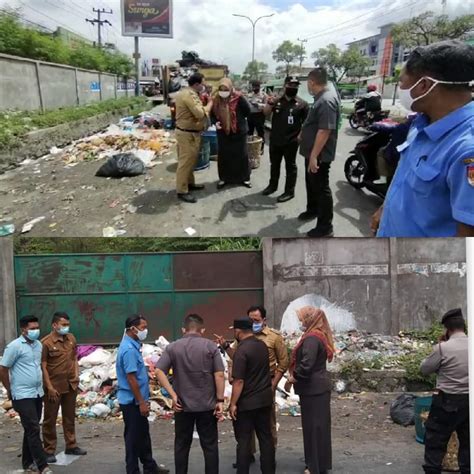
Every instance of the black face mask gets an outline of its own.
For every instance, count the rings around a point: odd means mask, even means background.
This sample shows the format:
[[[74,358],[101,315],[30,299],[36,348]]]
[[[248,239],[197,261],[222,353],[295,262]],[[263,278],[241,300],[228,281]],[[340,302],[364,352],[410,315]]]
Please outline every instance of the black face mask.
[[[285,88],[285,93],[288,97],[293,98],[297,96],[298,90],[299,89],[291,88],[287,88],[289,87]]]
[[[253,91],[256,95],[257,94],[260,92],[260,89],[253,89]]]

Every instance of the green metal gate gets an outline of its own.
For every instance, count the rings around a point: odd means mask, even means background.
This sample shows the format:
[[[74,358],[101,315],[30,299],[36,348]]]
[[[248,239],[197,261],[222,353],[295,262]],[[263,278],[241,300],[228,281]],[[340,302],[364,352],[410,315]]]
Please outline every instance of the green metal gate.
[[[197,313],[204,317],[209,337],[215,332],[231,336],[228,328],[234,318],[244,314],[249,305],[262,303],[263,297],[262,256],[260,252],[224,252],[141,254],[90,254],[15,256],[15,274],[18,317],[33,314],[39,317],[43,335],[50,330],[51,317],[55,311],[65,311],[71,316],[71,329],[81,343],[110,344],[119,342],[123,333],[125,320],[130,314],[137,313],[144,315],[149,322],[150,334],[149,339],[153,340],[162,335],[169,339],[174,339],[180,335],[183,316],[192,312]]]

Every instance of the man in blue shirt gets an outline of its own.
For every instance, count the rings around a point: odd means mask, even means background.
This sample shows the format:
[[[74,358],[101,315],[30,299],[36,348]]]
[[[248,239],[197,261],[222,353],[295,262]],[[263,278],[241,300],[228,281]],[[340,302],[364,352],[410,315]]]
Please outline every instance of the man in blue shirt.
[[[471,89],[474,79],[474,47],[459,41],[447,41],[415,49],[401,73],[399,95],[401,103],[406,109],[420,113],[412,125],[405,143],[397,147],[401,154],[401,158],[383,207],[373,216],[372,229],[380,237],[449,237],[474,235],[474,103],[472,99]]]
[[[0,380],[6,388],[8,399],[12,400],[13,407],[19,415],[24,431],[22,454],[22,461],[23,469],[38,471],[43,474],[52,473],[48,466],[40,435],[40,422],[42,411],[42,402],[44,394],[43,387],[43,379],[41,367],[42,345],[38,340],[40,333],[38,318],[34,316],[25,316],[20,319],[21,336],[13,341],[6,347],[3,357],[0,362]]]
[[[144,474],[167,474],[168,470],[160,468],[153,458],[148,419],[150,409],[149,400],[150,396],[148,370],[144,363],[141,351],[142,342],[146,339],[148,332],[146,319],[139,315],[133,315],[126,319],[125,328],[125,333],[119,348],[116,363],[118,386],[117,396],[122,411],[125,428],[124,434],[126,450],[126,474],[140,474],[138,459],[143,464]]]

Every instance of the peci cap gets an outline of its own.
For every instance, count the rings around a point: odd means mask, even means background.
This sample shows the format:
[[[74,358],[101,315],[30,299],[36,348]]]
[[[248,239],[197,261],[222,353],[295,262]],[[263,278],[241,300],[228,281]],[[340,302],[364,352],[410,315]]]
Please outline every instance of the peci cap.
[[[285,85],[290,84],[295,86],[299,86],[300,84],[300,82],[297,76],[287,76],[285,79]]]
[[[464,320],[463,315],[461,308],[458,308],[447,311],[444,315],[441,322],[443,325],[450,320],[455,319],[460,320]]]
[[[248,317],[245,317],[234,320],[233,326],[230,327],[230,329],[252,330],[253,326],[253,321]]]

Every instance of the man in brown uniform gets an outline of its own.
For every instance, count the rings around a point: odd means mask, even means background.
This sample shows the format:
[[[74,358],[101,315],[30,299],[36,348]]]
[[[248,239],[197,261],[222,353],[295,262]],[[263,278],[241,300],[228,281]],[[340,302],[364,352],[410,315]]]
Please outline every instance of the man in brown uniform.
[[[70,323],[69,316],[63,312],[57,312],[53,315],[52,324],[52,332],[41,341],[43,345],[42,356],[42,367],[45,393],[44,406],[43,441],[48,463],[56,463],[55,455],[57,444],[56,424],[59,407],[61,405],[63,428],[66,446],[65,454],[78,455],[84,455],[88,453],[77,446],[75,431],[75,412],[77,392],[79,380],[78,363],[76,352],[77,343],[75,337],[69,333]]]
[[[176,180],[177,197],[181,200],[188,203],[197,203],[196,198],[189,192],[204,189],[204,185],[195,185],[194,170],[198,161],[201,142],[201,133],[206,129],[208,122],[208,117],[213,103],[211,98],[205,107],[203,106],[199,95],[205,90],[204,80],[204,76],[199,73],[192,74],[188,81],[189,87],[184,89],[178,93],[175,100],[176,106],[176,135],[178,151],[178,164]]]
[[[266,309],[262,306],[253,306],[248,309],[247,313],[249,317],[253,322],[253,330],[255,337],[265,343],[269,352],[270,370],[272,381],[272,386],[274,397],[279,382],[289,367],[289,360],[288,351],[283,338],[279,332],[267,326]],[[221,336],[217,336],[217,342],[226,352],[232,360],[235,352],[236,343],[231,345]],[[276,412],[276,406],[274,402],[271,416],[272,430],[272,435],[275,447],[276,449],[277,443]],[[256,453],[255,442],[255,438],[253,438],[252,448],[252,454]],[[231,373],[231,367],[229,367],[229,373]]]

